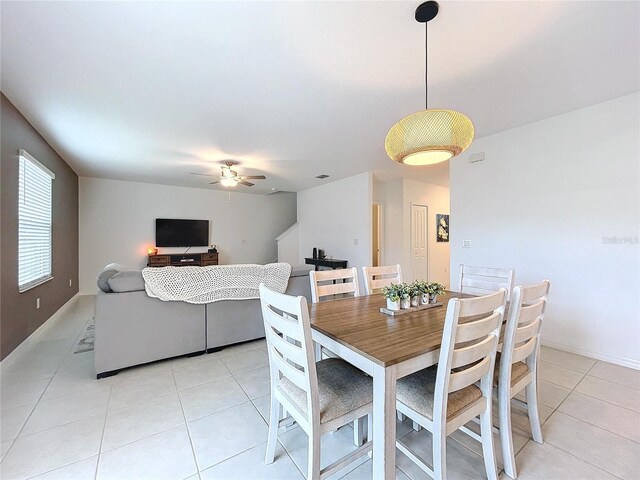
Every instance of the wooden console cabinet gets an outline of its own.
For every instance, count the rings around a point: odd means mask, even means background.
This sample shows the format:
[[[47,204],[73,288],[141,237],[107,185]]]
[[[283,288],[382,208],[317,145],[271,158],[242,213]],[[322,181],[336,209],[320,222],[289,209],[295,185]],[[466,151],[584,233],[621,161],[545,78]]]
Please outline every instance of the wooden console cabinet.
[[[149,255],[147,266],[152,267],[179,266],[205,266],[218,265],[218,253],[193,253],[189,254],[173,254],[153,255]]]

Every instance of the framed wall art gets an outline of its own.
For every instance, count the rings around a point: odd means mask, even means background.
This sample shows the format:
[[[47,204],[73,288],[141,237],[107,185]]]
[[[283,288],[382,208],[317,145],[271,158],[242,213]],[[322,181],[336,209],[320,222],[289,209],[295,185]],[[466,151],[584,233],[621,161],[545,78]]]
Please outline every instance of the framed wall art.
[[[449,242],[449,214],[436,214],[436,242]]]

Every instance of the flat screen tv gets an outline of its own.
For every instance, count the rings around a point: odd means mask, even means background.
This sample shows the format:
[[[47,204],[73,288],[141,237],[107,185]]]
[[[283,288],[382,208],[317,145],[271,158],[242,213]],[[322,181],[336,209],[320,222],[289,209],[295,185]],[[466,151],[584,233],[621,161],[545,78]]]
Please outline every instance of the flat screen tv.
[[[171,219],[164,219],[158,218],[156,221],[156,247],[183,247],[206,246],[209,244],[209,220]]]

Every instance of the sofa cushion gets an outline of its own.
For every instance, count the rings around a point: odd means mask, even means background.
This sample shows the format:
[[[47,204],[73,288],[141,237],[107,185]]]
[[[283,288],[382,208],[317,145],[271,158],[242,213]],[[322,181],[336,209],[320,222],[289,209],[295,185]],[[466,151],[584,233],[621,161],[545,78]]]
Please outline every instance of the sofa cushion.
[[[138,291],[145,291],[145,286],[141,270],[122,270],[117,273],[108,279],[108,284],[113,292],[120,293]]]
[[[113,276],[119,272],[126,269],[122,265],[115,263],[110,263],[102,269],[97,278],[97,285],[103,292],[108,293],[113,292],[109,285],[108,280]]]

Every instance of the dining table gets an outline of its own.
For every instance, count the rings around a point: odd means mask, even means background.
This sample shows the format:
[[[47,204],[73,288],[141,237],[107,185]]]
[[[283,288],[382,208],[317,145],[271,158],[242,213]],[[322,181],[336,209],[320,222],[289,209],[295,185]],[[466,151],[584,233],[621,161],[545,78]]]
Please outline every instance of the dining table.
[[[373,381],[372,450],[373,476],[375,480],[396,478],[396,380],[437,363],[439,355],[447,306],[450,299],[472,297],[470,295],[447,291],[437,299],[441,305],[419,310],[414,309],[394,315],[382,313],[381,308],[386,306],[386,300],[382,294],[342,298],[331,301],[316,303],[309,306],[312,337],[317,346],[322,346],[371,376]]]

